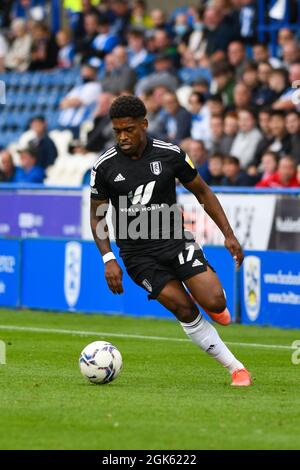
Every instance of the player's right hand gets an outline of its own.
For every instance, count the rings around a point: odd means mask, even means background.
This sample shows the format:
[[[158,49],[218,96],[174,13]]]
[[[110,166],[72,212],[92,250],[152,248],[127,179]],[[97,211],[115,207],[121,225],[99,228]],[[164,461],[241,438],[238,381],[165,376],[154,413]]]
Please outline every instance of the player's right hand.
[[[122,284],[122,278],[123,274],[122,270],[116,260],[110,260],[112,261],[108,261],[105,265],[105,276],[109,289],[115,294],[121,294],[124,292]]]

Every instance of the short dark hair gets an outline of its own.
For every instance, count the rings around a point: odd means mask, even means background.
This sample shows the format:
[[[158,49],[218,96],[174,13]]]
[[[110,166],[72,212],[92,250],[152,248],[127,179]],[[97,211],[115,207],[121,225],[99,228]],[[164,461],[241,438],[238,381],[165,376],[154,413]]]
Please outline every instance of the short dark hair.
[[[238,167],[240,166],[240,162],[238,158],[234,156],[229,155],[224,157],[224,163],[231,164],[232,164]]]
[[[135,96],[129,96],[121,96],[115,99],[112,104],[109,113],[110,119],[131,117],[132,118],[144,118],[147,113],[146,107],[141,99]]]
[[[284,110],[276,109],[272,109],[271,112],[270,117],[273,118],[271,117],[276,117],[276,116],[281,118],[284,119],[285,119],[285,114],[286,114]]]

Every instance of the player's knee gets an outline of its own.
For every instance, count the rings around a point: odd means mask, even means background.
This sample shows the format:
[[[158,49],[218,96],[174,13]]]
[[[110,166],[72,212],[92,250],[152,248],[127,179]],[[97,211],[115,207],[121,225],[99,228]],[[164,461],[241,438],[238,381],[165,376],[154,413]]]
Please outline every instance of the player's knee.
[[[192,304],[176,304],[176,308],[175,306],[174,312],[177,318],[180,322],[187,323],[192,322],[196,317],[199,313],[198,309],[197,309],[196,305]]]
[[[212,296],[208,303],[207,308],[210,312],[215,313],[221,313],[225,310],[226,306],[226,300],[223,291],[219,292],[218,292],[214,295],[212,295]]]

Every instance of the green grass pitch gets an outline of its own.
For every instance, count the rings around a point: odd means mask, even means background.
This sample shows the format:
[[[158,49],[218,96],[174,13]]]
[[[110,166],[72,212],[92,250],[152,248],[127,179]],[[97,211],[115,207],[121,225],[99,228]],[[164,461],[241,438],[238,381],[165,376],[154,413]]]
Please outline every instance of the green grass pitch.
[[[300,396],[299,389],[300,365],[293,365],[291,361],[292,349],[277,346],[290,346],[294,340],[300,339],[300,330],[284,330],[233,325],[217,328],[223,339],[252,372],[256,384],[252,388],[236,389],[230,386],[230,377],[227,371],[189,342],[178,324],[171,321],[99,315],[64,314],[24,311],[20,312],[0,310],[0,339],[7,344],[6,365],[0,365],[0,449],[179,449],[300,449]],[[101,339],[107,340],[118,346],[123,356],[124,368],[117,380],[108,385],[92,385],[85,381],[78,369],[79,352],[89,343]],[[134,335],[170,338],[175,340],[141,338]],[[49,332],[29,330],[30,328],[53,329]],[[83,334],[71,334],[74,329]],[[55,332],[58,328],[66,331],[62,333]]]

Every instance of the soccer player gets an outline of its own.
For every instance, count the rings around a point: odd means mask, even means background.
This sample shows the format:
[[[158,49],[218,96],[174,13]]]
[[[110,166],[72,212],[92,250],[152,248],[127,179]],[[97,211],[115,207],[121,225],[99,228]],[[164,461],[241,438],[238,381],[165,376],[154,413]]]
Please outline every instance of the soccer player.
[[[234,258],[238,267],[243,263],[243,252],[215,195],[200,177],[188,156],[178,146],[148,137],[146,132],[147,128],[146,109],[142,101],[135,96],[121,96],[112,103],[110,113],[117,144],[101,155],[95,164],[91,174],[91,226],[94,238],[105,263],[105,277],[109,288],[115,294],[123,294],[122,271],[111,249],[106,218],[109,200],[112,206],[112,216],[117,244],[127,272],[134,282],[148,291],[150,299],[156,299],[176,316],[186,333],[194,343],[227,368],[232,377],[232,386],[248,386],[252,383],[250,374],[225,345],[214,328],[199,312],[196,303],[216,322],[225,325],[230,323],[230,314],[227,308],[223,289],[216,273],[205,258],[201,249],[194,240],[191,233],[184,232],[182,215],[176,205],[176,177],[190,191],[195,195],[199,202],[221,230],[225,238],[225,245]]]

